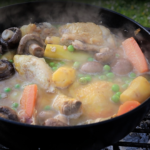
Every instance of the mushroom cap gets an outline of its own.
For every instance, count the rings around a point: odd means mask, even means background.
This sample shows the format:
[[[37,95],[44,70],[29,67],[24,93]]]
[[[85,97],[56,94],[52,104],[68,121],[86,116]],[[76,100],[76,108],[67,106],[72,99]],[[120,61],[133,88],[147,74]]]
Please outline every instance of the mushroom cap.
[[[11,62],[10,62],[6,60],[0,60],[0,81],[6,79],[10,78],[11,76],[15,74],[15,70]]]
[[[18,48],[17,53],[21,55],[24,54],[30,54],[29,50],[29,46],[32,44],[35,44],[41,46],[43,48],[45,44],[44,43],[40,37],[38,35],[34,34],[26,34],[25,37],[24,35],[20,41]]]
[[[9,51],[7,50],[6,49],[10,49],[8,48],[12,49],[16,47],[17,47],[18,44],[21,38],[22,34],[21,35],[21,30],[19,28],[15,27],[12,27],[6,30],[10,30],[14,32],[14,33],[10,39],[6,41],[1,37],[3,36],[0,37],[0,41],[2,45],[5,49],[6,50],[4,51]]]
[[[15,121],[19,121],[19,119],[15,110],[12,109],[7,106],[1,106],[0,109],[0,117],[11,120]]]

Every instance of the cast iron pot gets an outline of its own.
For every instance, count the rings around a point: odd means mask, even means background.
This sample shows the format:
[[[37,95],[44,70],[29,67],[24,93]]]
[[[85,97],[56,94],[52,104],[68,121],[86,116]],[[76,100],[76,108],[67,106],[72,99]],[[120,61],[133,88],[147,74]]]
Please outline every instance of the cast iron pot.
[[[105,121],[93,124],[87,125],[78,126],[62,127],[52,127],[36,126],[19,123],[0,118],[0,143],[12,149],[17,150],[38,150],[38,148],[46,150],[98,150],[112,144],[116,143],[134,129],[148,112],[150,108],[150,99],[145,101],[145,102],[135,109],[121,116]],[[93,22],[97,24],[101,24],[107,26],[111,31],[115,33],[119,36],[122,35],[126,37],[130,37],[132,36],[136,39],[145,55],[149,60],[150,54],[150,35],[146,29],[137,23],[130,19],[124,16],[112,11],[106,9],[85,4],[70,2],[34,2],[30,3],[26,3],[14,5],[6,7],[0,9],[0,32],[9,27],[18,26],[30,23],[49,22],[57,23],[80,22]],[[141,29],[140,33],[135,36],[134,31],[139,28]]]

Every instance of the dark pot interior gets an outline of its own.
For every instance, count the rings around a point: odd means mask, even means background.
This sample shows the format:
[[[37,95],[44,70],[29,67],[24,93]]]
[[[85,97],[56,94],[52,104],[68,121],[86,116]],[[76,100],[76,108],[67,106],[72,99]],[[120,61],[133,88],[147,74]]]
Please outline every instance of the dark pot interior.
[[[16,150],[25,149],[31,150],[40,148],[48,150],[46,149],[79,150],[97,150],[107,146],[115,143],[122,138],[132,131],[150,109],[150,99],[149,99],[134,110],[126,114],[116,118],[98,123],[93,124],[89,125],[80,126],[62,127],[53,127],[33,126],[14,122],[3,119],[0,119],[0,140],[2,144]],[[31,3],[27,3],[9,6],[0,9],[0,14],[2,14],[0,17],[0,32],[9,27],[15,26],[19,26],[30,23],[41,22],[59,23],[78,22],[93,22],[97,24],[101,24],[107,26],[113,32],[119,36],[122,35],[126,37],[130,37],[132,36],[136,39],[144,53],[146,57],[150,60],[150,36],[148,32],[140,25],[129,19],[123,16],[113,12],[106,9],[84,4],[69,2],[35,2]],[[134,35],[134,31],[139,28],[141,29],[140,33],[136,36]]]

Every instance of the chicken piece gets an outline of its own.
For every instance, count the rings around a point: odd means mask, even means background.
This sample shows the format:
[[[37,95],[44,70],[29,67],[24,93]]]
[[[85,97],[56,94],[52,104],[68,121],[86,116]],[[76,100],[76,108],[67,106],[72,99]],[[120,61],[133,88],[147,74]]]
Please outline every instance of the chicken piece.
[[[78,40],[76,40],[72,42],[72,46],[73,45],[75,49],[80,50],[87,51],[96,52],[100,52],[100,48],[101,50],[102,46],[100,46],[92,44],[87,44],[82,42]]]
[[[55,109],[61,111],[59,112],[69,117],[70,118],[77,118],[82,114],[81,105],[82,104],[81,101],[77,100],[73,98],[68,97],[64,95],[58,95],[55,99],[53,105],[53,106]]]
[[[111,89],[113,83],[104,81],[96,81],[92,82],[87,85],[81,85],[77,80],[69,89],[69,91],[72,97],[73,97],[80,100],[82,103],[83,116],[84,114],[88,119],[105,118],[112,116],[112,115],[117,112],[118,108],[118,104],[114,103],[110,100],[110,97],[114,94]]]
[[[71,41],[77,40],[90,44],[102,45],[104,41],[103,40],[101,28],[97,25],[93,23],[89,22],[87,23],[83,23],[79,22],[81,23],[75,23],[67,24],[63,26],[60,27],[59,32],[61,36],[62,34],[62,41],[69,40],[73,40]]]
[[[73,45],[76,49],[80,50],[89,51],[94,51],[99,52],[101,48],[105,47],[114,48],[115,48],[116,45],[115,38],[111,33],[109,29],[103,26],[100,26],[93,23],[88,22],[86,23],[75,23],[67,24],[63,26],[60,27],[59,32],[62,37],[61,40],[62,43],[65,44],[70,43],[71,40]]]
[[[31,55],[15,55],[14,58],[14,63],[15,67],[19,74],[26,78],[24,79],[30,80],[34,83],[38,84],[41,87],[49,92],[54,93],[55,91],[55,89],[53,85],[52,84],[51,77],[52,79],[52,71],[48,65],[43,58],[39,58]]]

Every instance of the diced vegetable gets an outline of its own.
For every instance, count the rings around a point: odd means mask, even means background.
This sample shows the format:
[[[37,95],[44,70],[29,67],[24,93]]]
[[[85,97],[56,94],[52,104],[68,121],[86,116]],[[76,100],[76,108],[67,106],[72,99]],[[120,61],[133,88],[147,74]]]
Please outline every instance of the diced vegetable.
[[[73,52],[74,50],[74,49],[73,45],[69,45],[68,47],[68,51]]]
[[[18,89],[20,88],[20,84],[15,84],[15,88]]]
[[[119,96],[116,94],[114,94],[111,98],[112,101],[116,103],[119,102]]]
[[[116,95],[118,95],[120,98],[121,92],[117,92]]]
[[[128,112],[129,111],[139,106],[141,104],[137,101],[135,101],[131,100],[133,101],[128,101],[123,104],[120,106],[117,114],[118,116]]]
[[[90,54],[89,54],[85,52],[81,52],[77,51],[73,53],[68,51],[66,46],[58,45],[51,44],[47,44],[45,51],[44,56],[45,57],[52,59],[56,59],[69,60],[74,61],[85,62],[88,58],[89,56],[90,58]]]
[[[114,73],[110,72],[106,74],[107,77],[111,79],[114,78]]]
[[[89,61],[93,61],[95,59],[93,57],[89,57],[88,60]]]
[[[104,65],[103,70],[106,71],[110,71],[110,69],[111,69],[109,65]]]
[[[120,95],[120,101],[123,102],[129,101],[132,100],[136,100],[140,102],[140,103],[145,101],[149,96],[150,98],[150,84],[147,79],[141,76],[140,76],[136,78],[131,82],[131,83],[127,89]]]
[[[44,110],[50,110],[51,107],[48,105],[44,107]]]
[[[113,85],[112,86],[112,91],[117,92],[118,92],[120,88],[119,89],[119,85],[115,84]]]
[[[4,92],[8,93],[9,92],[12,90],[8,87],[6,87],[5,89],[4,87]]]
[[[30,85],[26,86],[23,92],[23,93],[20,103],[21,107],[25,112],[29,118],[31,118],[34,110],[36,101],[37,93],[37,85],[35,84]]]
[[[12,108],[18,108],[19,104],[17,103],[13,103],[12,106]]]
[[[92,77],[90,75],[86,75],[85,78],[88,82],[92,80]]]
[[[136,76],[136,74],[132,72],[129,74],[130,79],[131,78],[135,78]]]
[[[76,73],[75,69],[66,67],[61,67],[53,73],[52,80],[55,86],[61,88],[65,88],[67,87],[74,82],[76,77]]]
[[[138,72],[143,73],[148,71],[148,65],[145,58],[144,53],[143,55],[142,51],[137,43],[133,37],[126,39],[122,44],[126,54],[128,58],[131,62],[132,64]]]
[[[76,62],[78,61],[74,62],[73,67],[73,68],[78,69],[80,65],[80,62]]]

